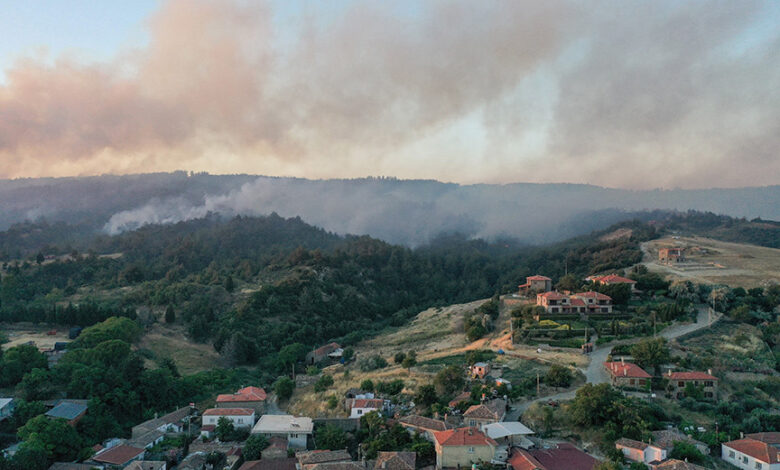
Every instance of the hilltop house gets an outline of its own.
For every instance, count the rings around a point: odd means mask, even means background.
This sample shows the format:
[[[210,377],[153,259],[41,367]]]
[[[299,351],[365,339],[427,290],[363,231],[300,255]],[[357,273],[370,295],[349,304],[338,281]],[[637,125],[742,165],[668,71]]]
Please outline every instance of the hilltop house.
[[[14,409],[14,399],[12,398],[5,397],[0,399],[0,421],[1,421],[12,416]]]
[[[721,444],[721,458],[732,465],[745,470],[780,470],[780,433],[755,433],[741,439],[728,442]]]
[[[492,460],[495,454],[497,443],[475,427],[461,428],[436,432],[434,435],[436,455],[436,468],[469,467],[473,464],[483,461],[488,462]]]
[[[708,445],[689,436],[682,433],[676,429],[668,429],[666,430],[652,431],[652,443],[660,448],[665,449],[668,455],[670,455],[675,442],[679,441],[687,443],[697,448],[702,454],[706,455],[710,453],[710,449]]]
[[[502,399],[496,399],[482,404],[473,405],[466,410],[463,415],[465,425],[473,427],[477,427],[482,430],[486,425],[503,421],[506,414],[506,402]]]
[[[684,253],[684,249],[680,247],[665,247],[659,249],[659,253],[658,257],[659,261],[666,263],[675,263],[685,261]]]
[[[219,394],[215,403],[217,408],[250,408],[254,410],[256,414],[263,414],[265,407],[265,403],[267,396],[266,391],[259,387],[250,386],[242,388],[233,394]]]
[[[527,450],[513,447],[508,462],[512,470],[592,470],[599,462],[593,457],[578,449],[571,444],[565,443],[561,443],[552,448],[544,449],[535,449]]]
[[[637,281],[624,277],[618,275],[613,273],[608,275],[600,276],[591,276],[586,279],[598,284],[605,285],[628,284],[633,292],[636,286]]]
[[[446,430],[452,428],[445,422],[440,420],[414,415],[409,415],[403,417],[398,420],[399,424],[413,434],[418,433],[426,439],[432,442],[434,441],[434,433],[437,432]]]
[[[622,452],[627,460],[649,464],[652,462],[659,462],[667,459],[667,450],[657,445],[620,437],[615,443],[615,447]]]
[[[311,418],[305,417],[297,417],[290,415],[262,415],[252,430],[252,434],[261,434],[269,438],[276,436],[287,439],[289,448],[306,449],[309,436],[313,433],[313,422]]]
[[[350,418],[354,419],[358,419],[366,414],[374,411],[381,412],[384,407],[384,400],[380,399],[354,399],[350,401]]]
[[[554,314],[559,314],[612,313],[612,298],[604,294],[593,291],[573,294],[564,294],[554,291],[537,294],[536,305],[544,308],[547,313]]]
[[[551,279],[545,276],[537,275],[526,277],[526,283],[518,286],[520,293],[523,293],[531,291],[534,292],[547,292],[552,290]]]
[[[490,364],[483,362],[477,362],[469,368],[473,378],[477,378],[484,379],[486,375],[490,373],[491,369]]]
[[[321,362],[329,357],[336,359],[339,359],[343,353],[341,346],[337,343],[331,342],[312,351],[307,354],[305,359],[307,364],[312,365]]]
[[[712,375],[712,371],[708,370],[706,373],[697,371],[689,372],[675,372],[669,371],[664,377],[668,379],[667,390],[673,398],[681,399],[685,397],[685,389],[689,384],[694,387],[700,388],[703,394],[704,399],[713,400],[717,398],[718,378]]]
[[[647,385],[652,377],[651,375],[635,364],[622,362],[605,362],[604,365],[611,378],[611,385],[618,387],[643,387]]]

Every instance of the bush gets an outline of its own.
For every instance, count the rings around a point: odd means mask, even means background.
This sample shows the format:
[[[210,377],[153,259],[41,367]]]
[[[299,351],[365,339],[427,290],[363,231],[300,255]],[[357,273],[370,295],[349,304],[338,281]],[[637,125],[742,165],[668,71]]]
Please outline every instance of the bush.
[[[388,382],[380,382],[376,383],[375,388],[378,393],[385,394],[390,396],[399,394],[403,389],[405,385],[402,379],[398,379]]]
[[[547,385],[554,387],[566,387],[570,386],[573,380],[573,374],[568,368],[557,364],[554,364],[545,375],[544,380]]]
[[[378,355],[373,355],[358,362],[358,366],[362,372],[366,372],[387,367],[388,363],[385,359]]]
[[[360,384],[360,389],[369,392],[373,392],[374,390],[374,384],[372,380],[370,379],[364,379]]]
[[[288,377],[284,376],[277,379],[273,386],[274,391],[280,400],[285,400],[289,399],[292,395],[295,387],[295,382]]]
[[[315,392],[322,392],[326,390],[333,385],[334,381],[332,376],[327,374],[323,374],[318,380],[315,384],[314,387]]]

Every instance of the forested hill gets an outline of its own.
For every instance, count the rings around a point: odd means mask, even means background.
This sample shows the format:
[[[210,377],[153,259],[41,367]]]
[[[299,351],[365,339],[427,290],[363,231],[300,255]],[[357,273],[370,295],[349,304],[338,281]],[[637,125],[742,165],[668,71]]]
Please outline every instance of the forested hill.
[[[605,231],[544,247],[524,247],[510,241],[489,243],[460,236],[443,237],[416,249],[389,244],[369,237],[338,236],[308,225],[296,218],[286,219],[278,216],[222,218],[215,216],[168,225],[153,225],[119,235],[99,237],[85,250],[51,260],[33,256],[30,261],[5,263],[0,284],[0,320],[15,321],[25,320],[87,325],[114,314],[132,316],[138,307],[149,307],[159,312],[170,306],[195,341],[212,342],[232,363],[271,362],[281,347],[295,341],[312,346],[334,338],[349,343],[387,326],[402,324],[422,309],[432,306],[469,301],[514,289],[525,276],[541,272],[556,278],[567,270],[581,275],[627,266],[640,260],[639,242],[655,236],[655,228],[637,221],[619,225],[632,229],[630,237],[606,241],[599,239]]]

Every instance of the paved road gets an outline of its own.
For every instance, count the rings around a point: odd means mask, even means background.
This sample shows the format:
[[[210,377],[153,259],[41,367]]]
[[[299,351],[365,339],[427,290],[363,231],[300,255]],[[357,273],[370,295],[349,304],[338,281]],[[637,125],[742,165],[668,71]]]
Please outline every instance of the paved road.
[[[610,379],[603,365],[613,347],[617,345],[636,343],[643,338],[635,338],[630,340],[615,341],[596,347],[590,355],[590,361],[587,369],[580,369],[586,377],[586,382],[594,384],[608,383]],[[669,340],[675,339],[706,327],[710,325],[709,320],[714,324],[721,318],[722,314],[715,312],[710,319],[708,306],[698,305],[697,322],[688,324],[675,324],[663,330],[659,336]],[[535,402],[554,400],[568,400],[574,398],[576,391],[569,391],[538,398],[519,404],[515,404],[507,414],[506,421],[515,421]],[[592,338],[594,342],[596,338]]]

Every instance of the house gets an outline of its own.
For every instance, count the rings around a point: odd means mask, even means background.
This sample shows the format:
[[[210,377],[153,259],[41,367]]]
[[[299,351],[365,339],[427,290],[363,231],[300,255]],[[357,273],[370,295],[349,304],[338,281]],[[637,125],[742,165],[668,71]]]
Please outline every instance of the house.
[[[659,253],[658,257],[659,261],[666,263],[675,263],[685,261],[684,249],[680,247],[665,247],[659,249]]]
[[[86,414],[88,407],[85,400],[62,400],[50,410],[45,413],[46,416],[52,418],[58,418],[65,419],[71,426],[75,426],[82,417]]]
[[[54,462],[47,470],[94,470],[100,468],[92,465],[77,463]]]
[[[119,445],[104,449],[92,457],[87,463],[91,463],[93,462],[105,466],[115,466],[124,467],[137,460],[143,460],[145,453],[145,449],[133,447],[125,444]]]
[[[469,467],[473,464],[482,461],[490,462],[493,458],[498,444],[474,426],[436,432],[434,435],[436,455],[436,469],[456,467]]]
[[[266,460],[271,459],[282,459],[287,458],[289,445],[285,438],[275,436],[270,438],[268,447],[261,451],[261,458]]]
[[[0,398],[0,422],[7,418],[11,417],[13,414],[15,404],[13,398],[9,398],[3,397],[5,398]]]
[[[721,458],[732,465],[745,470],[780,470],[780,450],[776,445],[754,438],[746,437],[741,439],[728,442],[721,444]]]
[[[604,365],[611,378],[611,385],[618,387],[643,387],[647,385],[652,376],[635,364],[631,363],[622,362],[605,362]]]
[[[299,452],[295,455],[298,462],[296,467],[300,470],[310,470],[317,465],[352,462],[352,458],[345,448],[344,450],[320,450]]]
[[[312,351],[307,354],[305,359],[307,364],[312,365],[321,362],[327,358],[332,353],[336,352],[342,347],[337,343],[331,342]]]
[[[651,470],[710,470],[706,468],[692,463],[683,461],[676,459],[670,459],[657,464],[651,465]]]
[[[448,404],[449,408],[454,408],[458,406],[459,404],[463,402],[467,402],[471,400],[471,393],[467,391],[461,393],[451,400]]]
[[[682,433],[676,429],[669,429],[667,430],[652,431],[652,443],[660,448],[665,449],[668,455],[670,455],[675,442],[679,441],[687,443],[697,448],[702,454],[706,455],[710,453],[710,449],[708,445],[689,436]]]
[[[211,408],[213,409],[208,409],[203,412],[202,422],[203,426],[208,426],[210,425],[217,426],[221,418],[225,418],[232,422],[234,428],[252,428],[255,423],[255,410],[250,408]]]
[[[145,460],[143,461],[137,461],[133,462],[124,469],[126,470],[167,470],[167,463],[164,461],[149,461]]]
[[[313,422],[311,418],[305,417],[297,417],[290,415],[262,415],[252,430],[252,434],[262,434],[269,438],[276,436],[286,438],[290,448],[306,449],[308,438],[313,432]]]
[[[285,458],[283,459],[276,459],[268,460],[264,459],[244,462],[238,470],[296,470],[296,458]]]
[[[384,400],[380,399],[355,399],[351,400],[350,409],[350,419],[357,419],[368,413],[375,411],[381,412],[384,407]]]
[[[533,431],[521,423],[516,421],[502,422],[492,423],[484,426],[483,431],[491,438],[500,444],[512,446],[515,445],[526,448],[533,446],[533,442],[525,437],[535,433]]]
[[[239,389],[235,394],[221,394],[217,396],[216,405],[217,408],[253,408],[255,412],[258,416],[264,412],[267,395],[266,391],[259,387],[250,386]]]
[[[398,422],[401,426],[413,433],[418,433],[426,439],[432,442],[434,441],[434,432],[442,431],[452,428],[448,424],[443,421],[416,415],[410,415],[399,418]]]
[[[564,294],[554,291],[537,294],[537,305],[543,307],[547,313],[554,314],[581,314],[612,313],[613,308],[612,303],[612,298],[599,292],[591,291],[573,294]]]
[[[506,386],[507,390],[511,390],[512,386],[511,381],[508,380],[503,378],[496,378],[495,381],[496,386],[498,387],[503,386],[501,385]]]
[[[552,290],[551,279],[545,276],[537,275],[526,277],[526,283],[518,286],[519,291],[522,293],[529,291],[538,292],[547,292]]]
[[[182,460],[177,467],[177,470],[205,470],[207,461],[207,454],[203,452],[192,452]]]
[[[187,406],[176,410],[163,416],[148,420],[133,427],[131,438],[127,443],[135,447],[150,448],[163,440],[166,433],[178,433],[183,432],[188,425],[192,415],[195,410],[193,406]]]
[[[615,443],[615,447],[622,452],[627,460],[649,464],[652,462],[659,462],[665,460],[668,455],[666,450],[657,445],[620,437]]]
[[[374,464],[374,470],[415,470],[416,462],[416,452],[402,452],[396,451],[394,452],[378,452],[377,458]]]
[[[712,375],[712,371],[708,370],[706,373],[698,371],[688,372],[674,372],[670,371],[664,376],[668,381],[667,390],[673,398],[681,399],[685,397],[685,388],[690,385],[701,389],[704,399],[711,400],[715,400],[717,396],[718,378]]]
[[[514,470],[592,470],[599,462],[598,460],[568,443],[559,443],[555,447],[544,449],[536,449],[528,450],[516,448],[512,449],[508,462],[510,467]]]
[[[477,405],[473,405],[466,410],[463,415],[464,419],[464,423],[468,426],[477,427],[482,430],[486,425],[503,421],[506,414],[506,402],[502,399],[495,399],[485,403]]]
[[[353,461],[349,461],[347,462],[336,462],[322,463],[311,466],[308,470],[366,470],[366,465],[362,463]]]
[[[592,276],[587,279],[597,284],[605,285],[628,284],[633,292],[635,289],[636,283],[637,281],[624,277],[620,276],[616,274],[611,274],[603,276]]]
[[[473,377],[483,379],[490,373],[491,369],[490,364],[483,362],[477,362],[470,367],[470,371]]]

